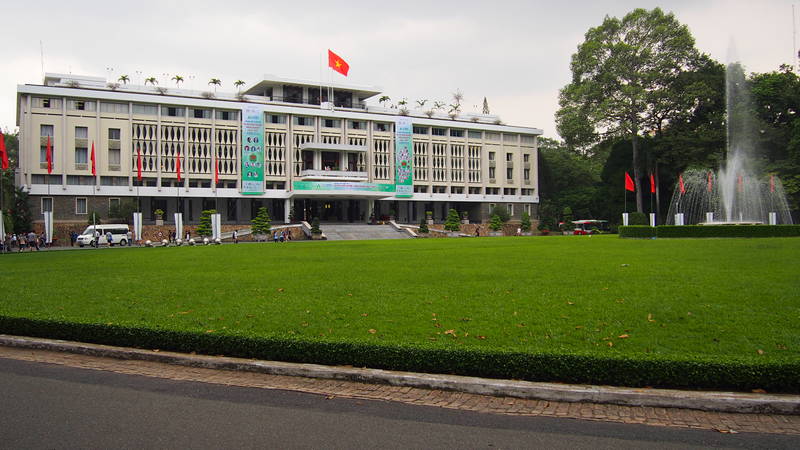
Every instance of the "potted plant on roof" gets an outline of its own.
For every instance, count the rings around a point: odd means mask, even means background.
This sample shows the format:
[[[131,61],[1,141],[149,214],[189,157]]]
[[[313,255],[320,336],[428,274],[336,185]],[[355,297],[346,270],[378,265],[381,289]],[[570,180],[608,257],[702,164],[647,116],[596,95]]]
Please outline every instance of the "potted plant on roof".
[[[159,208],[154,211],[155,222],[156,226],[163,226],[164,223],[163,218],[164,212],[163,210]]]

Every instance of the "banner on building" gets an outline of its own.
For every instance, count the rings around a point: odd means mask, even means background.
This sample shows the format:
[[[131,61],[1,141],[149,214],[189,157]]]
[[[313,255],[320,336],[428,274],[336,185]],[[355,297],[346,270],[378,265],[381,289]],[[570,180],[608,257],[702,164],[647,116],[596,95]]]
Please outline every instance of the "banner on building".
[[[295,181],[292,188],[297,191],[312,191],[316,190],[335,191],[358,191],[395,193],[395,184],[370,183],[354,182],[326,182],[304,181]]]
[[[264,131],[264,115],[263,110],[260,106],[247,104],[242,107],[242,159],[241,166],[242,194],[249,195],[258,195],[264,193],[264,149],[263,145]]]
[[[413,197],[413,175],[412,164],[413,160],[412,139],[412,127],[411,118],[404,116],[396,117],[395,130],[395,152],[396,192],[395,197]]]

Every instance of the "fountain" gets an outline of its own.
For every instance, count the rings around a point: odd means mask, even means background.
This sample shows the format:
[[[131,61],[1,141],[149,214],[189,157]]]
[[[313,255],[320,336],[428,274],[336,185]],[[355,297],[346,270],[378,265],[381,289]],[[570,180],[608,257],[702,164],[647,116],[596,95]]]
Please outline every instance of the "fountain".
[[[753,166],[755,162],[754,155],[756,148],[753,109],[743,69],[739,63],[730,63],[726,71],[726,95],[727,117],[726,125],[727,155],[725,163],[716,173],[706,169],[689,169],[681,175],[672,198],[666,224],[673,225],[706,224],[792,224],[792,219],[784,189],[779,178],[773,175],[760,177]]]

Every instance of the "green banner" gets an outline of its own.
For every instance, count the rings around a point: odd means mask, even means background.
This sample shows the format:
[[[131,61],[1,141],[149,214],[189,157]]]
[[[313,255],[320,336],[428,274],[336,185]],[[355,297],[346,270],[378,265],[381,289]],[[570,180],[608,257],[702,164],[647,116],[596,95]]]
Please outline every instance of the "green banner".
[[[325,182],[303,181],[293,181],[293,189],[297,191],[304,190],[351,191],[382,192],[395,193],[395,184],[366,183],[356,182]]]
[[[396,197],[400,198],[413,196],[413,176],[412,165],[413,161],[412,138],[412,123],[409,117],[401,116],[396,118],[395,129],[395,141]]]
[[[242,182],[242,194],[249,195],[258,195],[264,193],[264,152],[263,148],[264,126],[263,109],[255,105],[245,105],[242,109],[242,168],[241,172]]]

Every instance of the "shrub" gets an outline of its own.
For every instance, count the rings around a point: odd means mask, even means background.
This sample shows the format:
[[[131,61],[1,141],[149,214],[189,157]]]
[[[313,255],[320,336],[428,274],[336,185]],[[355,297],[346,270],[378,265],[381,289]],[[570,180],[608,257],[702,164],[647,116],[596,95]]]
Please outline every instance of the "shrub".
[[[311,230],[312,234],[319,234],[322,232],[320,228],[320,223],[318,218],[314,217],[312,221]]]
[[[620,238],[648,238],[652,237],[667,238],[752,238],[777,237],[800,237],[800,225],[724,225],[702,226],[698,225],[680,226],[663,226],[654,227],[646,226],[626,226],[619,227]]]
[[[202,211],[199,221],[200,223],[197,229],[197,233],[201,236],[207,237],[211,236],[213,232],[211,224],[211,215],[216,213],[217,211],[213,209]]]
[[[429,230],[426,219],[424,218],[422,219],[421,219],[419,227],[419,233],[429,233]]]
[[[131,200],[129,201],[122,201],[115,205],[109,209],[109,219],[113,218],[115,222],[118,222],[132,224],[133,217],[133,213],[139,209],[135,200]]]
[[[88,225],[100,224],[102,223],[100,215],[95,211],[91,211],[88,216]]]
[[[265,235],[270,233],[271,227],[271,220],[268,211],[267,207],[260,207],[258,211],[257,215],[251,222],[252,233],[254,234]]]
[[[629,213],[629,219],[628,224],[629,226],[638,225],[642,225],[649,226],[650,223],[647,215],[643,213],[637,212]]]
[[[527,212],[523,212],[521,220],[521,225],[520,227],[523,232],[529,232],[531,229],[531,223],[530,216]]]
[[[422,345],[383,344],[347,341],[332,342],[309,338],[293,338],[277,336],[250,336],[215,334],[98,323],[81,323],[0,316],[0,333],[129,347],[154,348],[178,352],[330,365],[347,365],[382,369],[484,377],[585,384],[600,384],[635,387],[648,386],[658,387],[749,391],[757,388],[777,392],[797,393],[800,389],[797,380],[800,362],[793,360],[755,364],[713,356],[672,359],[656,357],[634,358],[622,356],[601,356],[564,352],[529,353],[488,349],[438,348]]]
[[[450,209],[446,220],[444,225],[444,229],[452,232],[456,232],[460,230],[460,217],[456,209]]]
[[[490,212],[490,217],[496,215],[499,217],[502,223],[507,223],[510,219],[510,215],[506,207],[500,205],[496,205]]]
[[[489,227],[491,230],[496,232],[501,230],[503,226],[503,222],[499,215],[494,214],[496,215],[492,215],[490,220]]]

